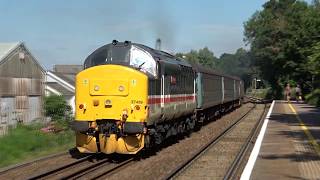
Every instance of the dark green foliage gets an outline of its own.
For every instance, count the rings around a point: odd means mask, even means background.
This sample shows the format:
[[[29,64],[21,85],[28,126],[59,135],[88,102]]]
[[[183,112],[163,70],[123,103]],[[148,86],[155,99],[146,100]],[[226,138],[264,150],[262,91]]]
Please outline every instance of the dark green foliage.
[[[317,89],[313,91],[309,94],[305,96],[307,102],[310,104],[320,107],[320,89]]]
[[[63,96],[52,95],[52,96],[45,97],[45,101],[44,105],[45,111],[45,115],[52,118],[52,120],[65,127],[66,127],[69,121],[71,121],[71,107],[68,105]]]
[[[197,50],[199,51],[193,50],[192,50],[188,53],[182,54],[184,53],[177,53],[176,56],[179,57],[183,58],[190,62],[191,63],[197,63],[202,65],[206,67],[212,68],[216,66],[217,60],[217,59],[214,55],[212,51],[211,51],[206,47],[202,49]]]
[[[263,5],[263,10],[255,13],[245,24],[245,39],[247,43],[251,45],[251,52],[253,56],[254,63],[259,69],[260,75],[272,85],[275,96],[281,97],[283,85],[290,80],[301,84],[303,88],[309,87],[313,80],[317,75],[313,74],[319,69],[315,65],[317,60],[314,60],[319,51],[311,49],[317,49],[317,43],[319,43],[320,28],[320,20],[319,1],[314,1],[314,5],[309,5],[305,2],[293,0],[270,0]],[[315,68],[312,72],[310,69]]]
[[[183,58],[187,60],[191,63],[197,63],[202,65],[208,68],[211,68],[221,72],[239,77],[245,82],[245,86],[248,87],[250,83],[253,74],[252,61],[250,53],[245,50],[241,48],[237,50],[235,54],[224,54],[219,58],[215,57],[213,52],[211,51],[206,47],[202,49],[197,50],[192,50],[188,53],[185,54],[181,53],[177,53],[176,56]]]
[[[218,69],[227,74],[239,77],[245,82],[245,86],[248,87],[254,74],[254,67],[252,64],[252,60],[250,52],[247,51],[242,48],[241,48],[237,50],[235,54],[226,54],[226,53],[221,55],[219,60],[217,64],[217,69]]]

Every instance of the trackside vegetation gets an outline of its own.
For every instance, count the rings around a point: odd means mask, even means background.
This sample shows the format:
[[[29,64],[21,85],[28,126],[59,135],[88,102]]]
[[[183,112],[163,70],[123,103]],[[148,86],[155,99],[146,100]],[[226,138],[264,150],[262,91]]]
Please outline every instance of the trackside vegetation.
[[[15,128],[11,128],[8,134],[4,136],[0,137],[0,142],[1,146],[0,151],[0,168],[13,164],[34,159],[38,157],[44,156],[55,153],[59,152],[66,151],[74,146],[75,139],[74,136],[74,132],[70,130],[66,130],[61,132],[55,133],[45,133],[40,130],[43,126],[42,124],[35,124],[31,125],[19,125]]]
[[[31,124],[18,124],[16,128],[10,127],[8,133],[0,138],[0,168],[10,165],[15,164],[34,159],[39,157],[44,156],[55,153],[66,151],[74,147],[75,147],[75,141],[74,132],[69,128],[68,123],[72,120],[71,109],[65,101],[63,96],[50,96],[45,98],[44,105],[45,115],[51,119],[51,121],[45,123],[42,121],[38,121]]]
[[[317,90],[312,91],[310,94],[306,95],[306,100],[309,104],[314,105],[320,107],[320,89],[315,89]]]

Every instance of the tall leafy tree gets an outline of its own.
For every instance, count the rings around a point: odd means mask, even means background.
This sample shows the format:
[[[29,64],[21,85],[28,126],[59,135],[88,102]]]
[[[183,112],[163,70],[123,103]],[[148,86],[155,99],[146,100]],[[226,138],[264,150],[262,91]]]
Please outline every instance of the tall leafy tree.
[[[216,66],[217,58],[215,57],[213,52],[211,51],[206,47],[202,49],[201,48],[198,52],[198,55],[199,63],[207,67],[211,67],[212,68]]]
[[[220,56],[217,67],[219,69],[227,74],[228,74],[240,77],[245,83],[246,87],[250,86],[249,85],[254,72],[254,69],[252,63],[252,58],[250,52],[247,51],[242,48],[241,48],[237,50],[235,54],[229,54],[225,53]]]
[[[213,52],[211,51],[206,47],[197,51],[198,50],[192,50],[188,53],[177,53],[176,56],[180,57],[185,59],[191,63],[195,63],[200,64],[206,67],[212,68],[215,67],[217,62],[217,58],[215,57]]]
[[[270,0],[263,5],[263,10],[255,13],[245,24],[245,41],[251,45],[251,51],[254,56],[255,62],[261,72],[261,76],[269,82],[279,97],[281,93],[281,87],[280,85],[287,81],[292,80],[299,82],[309,81],[311,79],[311,75],[305,65],[310,52],[306,50],[314,43],[312,37],[318,32],[314,18],[316,16],[307,3],[294,0]]]

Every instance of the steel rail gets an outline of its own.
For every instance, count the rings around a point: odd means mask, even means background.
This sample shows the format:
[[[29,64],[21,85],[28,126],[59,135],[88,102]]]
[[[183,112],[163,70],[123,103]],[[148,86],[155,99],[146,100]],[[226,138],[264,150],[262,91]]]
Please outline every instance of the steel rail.
[[[263,123],[263,119],[265,116],[266,111],[267,107],[265,103],[264,105],[264,109],[259,118],[259,122],[258,120],[255,125],[243,146],[242,147],[236,157],[228,170],[223,179],[226,180],[230,179],[234,179],[234,177],[237,173],[241,164],[243,161],[248,151],[251,144],[252,143],[254,142],[254,139],[257,135]]]
[[[69,153],[67,152],[60,152],[62,153],[58,153],[50,155],[43,157],[41,157],[37,159],[30,161],[14,165],[4,168],[0,170],[0,175],[1,175],[9,171],[25,167],[35,163],[39,162],[53,158],[61,156],[66,155]]]
[[[65,180],[66,179],[78,179],[85,176],[98,170],[102,168],[103,166],[107,165],[111,165],[114,163],[109,163],[110,159],[106,159],[98,162],[87,167],[85,167],[73,173],[63,177],[61,179]],[[134,159],[135,158],[131,158],[120,162],[121,163],[116,164],[116,166],[101,173],[94,174],[93,176],[90,176],[90,179],[96,179],[112,172],[118,169],[124,165],[130,163],[128,162],[132,162]]]
[[[227,128],[224,131],[214,138],[209,142],[203,146],[202,147],[199,151],[196,152],[188,159],[179,166],[169,173],[165,178],[166,179],[172,179],[182,172],[182,171],[188,167],[204,153],[209,149],[216,144],[226,135],[244,119],[248,116],[251,111],[256,107],[256,104],[253,104],[255,105],[251,108],[242,116],[231,125]]]
[[[131,158],[129,159],[124,161],[118,164],[116,164],[118,165],[110,169],[108,169],[108,170],[101,173],[99,173],[92,177],[89,178],[92,179],[98,179],[108,174],[110,174],[116,171],[132,162],[134,162],[132,161],[136,158]]]
[[[36,175],[30,178],[27,179],[32,180],[43,178],[50,175],[55,174],[55,173],[63,170],[67,168],[69,168],[83,162],[88,160],[91,159],[97,155],[94,155],[96,154],[92,155],[79,159],[76,161],[72,163],[65,165],[59,167],[49,171]]]

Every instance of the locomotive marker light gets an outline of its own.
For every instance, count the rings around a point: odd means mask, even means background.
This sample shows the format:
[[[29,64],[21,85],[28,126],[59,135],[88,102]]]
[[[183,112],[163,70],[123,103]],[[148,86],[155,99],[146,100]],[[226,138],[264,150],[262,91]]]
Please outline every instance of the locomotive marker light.
[[[105,101],[105,105],[111,105],[112,101],[108,99],[108,100]]]
[[[95,85],[94,88],[95,91],[99,91],[100,87],[97,85]]]
[[[125,88],[123,87],[125,86],[120,85],[118,90],[121,92],[123,92]]]
[[[112,106],[112,101],[108,99],[105,101],[105,108],[111,108]]]

